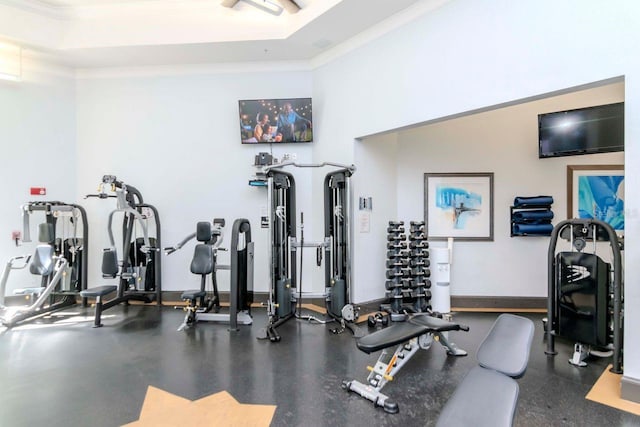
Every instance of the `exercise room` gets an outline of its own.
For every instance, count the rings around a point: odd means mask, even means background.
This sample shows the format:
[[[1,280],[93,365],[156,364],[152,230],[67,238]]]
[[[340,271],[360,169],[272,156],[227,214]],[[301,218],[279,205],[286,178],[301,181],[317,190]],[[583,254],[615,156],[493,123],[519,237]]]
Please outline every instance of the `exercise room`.
[[[640,275],[638,235],[640,134],[640,58],[634,55],[640,5],[631,0],[604,5],[598,1],[333,0],[0,0],[0,129],[5,150],[0,228],[0,256],[5,260],[0,282],[0,381],[3,385],[0,426],[174,426],[196,423],[219,426],[425,425],[430,426],[640,426],[640,346],[637,334],[639,292],[633,285]]]

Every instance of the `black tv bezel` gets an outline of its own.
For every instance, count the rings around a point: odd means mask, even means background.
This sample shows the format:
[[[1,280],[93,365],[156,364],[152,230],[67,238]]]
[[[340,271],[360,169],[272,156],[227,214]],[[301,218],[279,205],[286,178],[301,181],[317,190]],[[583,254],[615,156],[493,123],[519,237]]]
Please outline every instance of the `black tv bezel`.
[[[242,118],[243,112],[241,106],[243,102],[272,102],[282,104],[288,101],[294,103],[297,101],[308,101],[310,108],[310,120],[313,124],[313,106],[312,97],[295,97],[293,98],[268,98],[246,99],[238,100],[238,111],[240,123],[240,137],[242,145],[254,145],[277,144],[309,144],[314,142],[314,134],[312,129],[311,134],[311,140],[307,141],[265,141],[245,142],[242,133]]]
[[[538,155],[540,159],[573,156],[578,155],[597,154],[601,153],[618,152],[624,151],[624,101],[605,104],[595,106],[572,109],[538,114]],[[551,152],[547,154],[543,154],[542,149],[541,130],[543,118],[554,115],[564,114],[599,109],[612,106],[618,106],[619,104],[622,108],[623,132],[623,137],[622,144],[609,147],[599,147],[588,149],[581,149]]]

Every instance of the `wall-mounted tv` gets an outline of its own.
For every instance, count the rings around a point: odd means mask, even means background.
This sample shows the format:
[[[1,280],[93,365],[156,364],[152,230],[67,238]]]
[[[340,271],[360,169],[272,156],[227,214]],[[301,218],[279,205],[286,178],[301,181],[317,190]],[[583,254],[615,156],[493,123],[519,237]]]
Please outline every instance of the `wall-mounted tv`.
[[[291,99],[277,99],[239,100],[239,106],[241,139],[243,144],[276,143],[304,143],[313,141],[312,122],[312,98],[293,98]]]
[[[539,158],[544,158],[620,151],[624,151],[624,102],[544,114],[538,114],[539,146]]]

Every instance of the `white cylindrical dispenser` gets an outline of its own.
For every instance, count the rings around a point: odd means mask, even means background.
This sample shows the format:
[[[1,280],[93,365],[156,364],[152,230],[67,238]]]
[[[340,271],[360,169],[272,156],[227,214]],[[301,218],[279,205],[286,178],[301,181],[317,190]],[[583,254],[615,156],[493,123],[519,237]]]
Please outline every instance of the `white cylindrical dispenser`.
[[[450,238],[447,247],[430,247],[431,278],[431,302],[432,310],[439,313],[448,313],[451,311],[450,292],[450,268],[452,260],[452,249],[453,239]]]

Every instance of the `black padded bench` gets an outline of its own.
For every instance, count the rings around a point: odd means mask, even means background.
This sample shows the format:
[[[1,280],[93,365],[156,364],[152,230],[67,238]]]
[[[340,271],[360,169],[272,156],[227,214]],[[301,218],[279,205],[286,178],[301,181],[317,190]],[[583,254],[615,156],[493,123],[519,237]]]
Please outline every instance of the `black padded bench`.
[[[101,316],[103,309],[103,303],[102,299],[103,297],[116,291],[118,286],[112,285],[104,285],[80,291],[80,295],[84,298],[95,298],[95,312],[94,327],[101,327]]]
[[[206,291],[202,290],[185,290],[181,295],[181,299],[184,300],[193,301],[199,298],[206,296]]]
[[[464,378],[444,407],[437,422],[437,427],[461,427],[465,426],[490,427],[511,426],[515,415],[519,390],[518,384],[514,379],[523,376],[527,367],[534,330],[534,324],[530,319],[510,314],[501,314],[480,346],[477,353],[478,366],[474,367]]]
[[[357,347],[367,354],[381,350],[383,350],[374,367],[366,367],[370,372],[365,385],[355,380],[343,382],[342,387],[348,391],[352,391],[373,402],[376,407],[382,407],[387,413],[397,413],[399,409],[398,404],[390,399],[380,391],[388,382],[392,381],[399,371],[419,349],[429,349],[435,337],[442,346],[446,348],[447,354],[455,356],[466,356],[467,352],[456,347],[443,333],[450,331],[469,330],[467,326],[451,322],[425,314],[414,314],[407,321],[394,323],[390,326],[358,339]],[[392,355],[386,350],[393,346],[398,346]]]
[[[408,321],[395,323],[390,327],[375,332],[359,339],[356,345],[362,351],[368,354],[396,345],[402,344],[416,337],[433,332],[443,332],[459,330],[468,330],[467,327],[428,315],[413,315]]]

